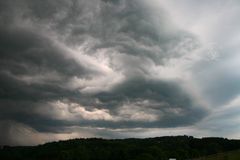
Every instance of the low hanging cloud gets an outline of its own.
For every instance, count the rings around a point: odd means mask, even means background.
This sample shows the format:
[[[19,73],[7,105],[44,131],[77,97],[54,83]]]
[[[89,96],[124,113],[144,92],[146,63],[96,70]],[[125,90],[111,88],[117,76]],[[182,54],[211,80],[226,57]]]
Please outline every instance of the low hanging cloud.
[[[185,87],[186,79],[180,69],[187,57],[197,50],[200,44],[197,38],[192,34],[177,27],[169,18],[167,13],[163,8],[157,9],[143,1],[112,0],[92,1],[83,0],[37,1],[24,0],[20,1],[12,0],[0,2],[0,53],[0,111],[1,130],[7,131],[0,134],[2,144],[24,144],[19,142],[18,135],[11,134],[5,126],[10,123],[16,129],[25,129],[24,134],[41,135],[39,141],[31,142],[35,139],[29,139],[29,144],[41,143],[50,140],[62,139],[60,137],[50,139],[48,135],[54,136],[81,131],[71,129],[78,127],[87,127],[87,134],[69,134],[69,138],[79,136],[95,136],[108,135],[109,130],[125,129],[130,130],[137,128],[162,128],[190,126],[202,120],[208,113],[207,108],[190,89]],[[95,129],[103,128],[106,130],[99,132]],[[7,136],[10,141],[3,141]],[[116,137],[111,132],[110,137]]]

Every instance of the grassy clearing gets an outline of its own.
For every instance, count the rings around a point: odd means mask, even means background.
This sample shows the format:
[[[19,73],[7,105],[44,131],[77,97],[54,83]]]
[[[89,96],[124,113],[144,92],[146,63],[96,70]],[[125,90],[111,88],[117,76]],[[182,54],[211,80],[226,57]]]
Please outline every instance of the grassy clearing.
[[[240,150],[236,150],[238,151],[233,151],[222,153],[220,153],[204,157],[195,159],[193,160],[240,160]]]

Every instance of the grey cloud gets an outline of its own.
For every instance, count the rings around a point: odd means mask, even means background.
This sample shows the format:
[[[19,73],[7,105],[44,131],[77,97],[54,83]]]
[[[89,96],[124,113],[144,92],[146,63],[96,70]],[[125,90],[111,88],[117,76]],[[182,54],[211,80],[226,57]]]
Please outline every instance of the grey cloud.
[[[156,63],[163,63],[163,60],[171,57],[182,56],[183,52],[171,50],[176,46],[180,45],[184,41],[188,39],[192,39],[191,46],[193,47],[197,47],[197,39],[191,34],[174,27],[164,10],[160,10],[157,16],[149,14],[147,7],[136,1],[88,1],[80,0],[78,1],[61,1],[60,2],[51,1],[51,3],[43,1],[39,2],[27,2],[31,15],[30,19],[37,23],[46,23],[65,40],[68,45],[77,46],[89,39],[92,38],[94,42],[93,46],[89,50],[88,54],[95,54],[96,49],[105,48],[111,48],[123,54],[129,54],[135,56],[148,57]],[[42,8],[47,8],[47,12],[41,12]],[[189,48],[189,51],[194,48]]]
[[[0,68],[0,121],[11,123],[16,122],[27,126],[40,133],[61,133],[69,132],[68,128],[72,126],[114,129],[123,128],[153,128],[187,126],[195,124],[207,115],[207,110],[197,102],[193,95],[183,88],[180,80],[161,80],[164,76],[157,79],[151,78],[151,66],[156,67],[166,65],[170,59],[184,56],[185,51],[178,51],[178,47],[186,44],[182,42],[192,43],[193,48],[184,47],[188,52],[193,50],[198,44],[196,37],[189,33],[172,26],[164,10],[159,11],[163,13],[158,18],[157,24],[154,23],[156,16],[152,17],[147,7],[136,1],[115,0],[93,1],[86,1],[82,0],[76,1],[35,1],[25,0],[20,2],[14,1],[1,2],[0,18],[7,23],[0,23]],[[108,68],[114,73],[123,75],[123,80],[112,86],[107,90],[86,94],[81,91],[81,87],[68,87],[72,79],[76,78],[84,80],[83,87],[89,87],[87,82],[106,74],[101,67],[91,66],[81,56],[85,55],[95,60],[101,49],[107,49],[106,56],[109,60]],[[53,115],[58,114],[49,103],[63,100],[68,105],[72,103],[81,104],[88,114],[95,110],[107,110],[114,120],[88,119],[81,117],[77,119],[59,119]],[[151,121],[135,119],[130,119],[128,114],[120,113],[124,105],[127,112],[131,105],[136,105],[136,110],[158,118]],[[75,49],[83,46],[83,54],[78,54],[75,58],[70,56],[67,49]],[[0,125],[1,129],[5,130],[3,137],[9,137],[5,125]],[[66,113],[70,112],[67,107]]]
[[[154,123],[153,126],[157,127],[172,126],[184,125],[194,123],[203,117],[206,113],[202,107],[197,104],[191,96],[180,87],[177,84],[177,82],[157,81],[148,80],[140,79],[132,79],[118,86],[108,93],[101,93],[97,95],[98,98],[103,104],[112,108],[117,107],[121,107],[124,103],[128,102],[132,103],[141,101],[146,100],[150,102],[149,104],[141,104],[148,108],[152,108],[156,110],[156,114],[160,113],[164,114],[163,115],[160,120]],[[173,112],[179,109],[180,113]]]
[[[39,104],[29,101],[20,101],[16,104],[8,101],[2,101],[2,109],[1,118],[4,119],[10,118],[26,124],[39,131],[58,132],[64,129],[65,126],[85,126],[111,128],[132,128],[139,127],[144,128],[171,127],[191,125],[200,120],[207,114],[206,110],[202,109],[194,100],[191,96],[176,85],[177,83],[141,80],[130,80],[118,86],[110,92],[100,93],[92,97],[86,98],[90,101],[83,101],[81,96],[74,97],[67,94],[61,96],[65,98],[69,96],[74,101],[76,101],[84,106],[94,106],[100,109],[109,109],[111,114],[115,117],[124,116],[119,114],[118,111],[121,110],[123,105],[127,105],[127,109],[131,109],[131,104],[134,104],[141,108],[147,114],[150,109],[155,112],[151,113],[160,118],[151,122],[135,120],[130,120],[128,116],[124,119],[118,121],[100,120],[88,120],[84,119],[74,120],[69,119],[61,120],[56,119],[56,117],[51,117],[40,115],[35,111],[38,107],[49,106],[44,108],[47,112],[52,112],[52,107],[45,103],[44,101],[55,100],[50,96],[46,96],[40,95],[42,102]],[[97,98],[101,102],[100,104],[93,101]],[[22,100],[27,95],[24,95],[18,99]],[[8,105],[8,110],[3,108]],[[54,99],[59,99],[58,96]]]
[[[85,68],[79,64],[73,59],[65,57],[61,54],[62,51],[51,43],[53,43],[49,39],[42,37],[38,33],[34,33],[25,29],[21,29],[17,28],[10,29],[2,28],[0,34],[1,37],[0,41],[2,45],[1,50],[1,67],[3,71],[5,67],[6,68],[10,68],[7,71],[13,72],[13,74],[21,74],[22,71],[25,74],[32,74],[42,72],[47,72],[45,70],[51,71],[52,70],[62,74],[71,76],[72,75],[81,76],[89,72],[89,69]]]

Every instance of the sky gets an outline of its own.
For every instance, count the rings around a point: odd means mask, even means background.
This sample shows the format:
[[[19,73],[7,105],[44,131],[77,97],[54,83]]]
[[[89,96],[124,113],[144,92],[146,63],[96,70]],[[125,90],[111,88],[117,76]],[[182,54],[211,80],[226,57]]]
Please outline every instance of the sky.
[[[0,1],[0,145],[35,145],[47,142],[81,137],[124,138],[133,137],[137,138],[179,135],[191,135],[197,137],[222,137],[240,139],[240,71],[240,29],[240,4],[238,0],[106,0],[43,0],[39,1],[27,0]]]

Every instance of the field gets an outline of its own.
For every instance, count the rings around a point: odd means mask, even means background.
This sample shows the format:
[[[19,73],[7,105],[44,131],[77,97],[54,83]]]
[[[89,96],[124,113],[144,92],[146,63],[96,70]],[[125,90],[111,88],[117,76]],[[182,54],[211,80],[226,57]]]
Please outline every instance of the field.
[[[240,150],[236,150],[238,151],[224,152],[226,153],[220,153],[208,156],[196,159],[193,160],[240,160]]]

